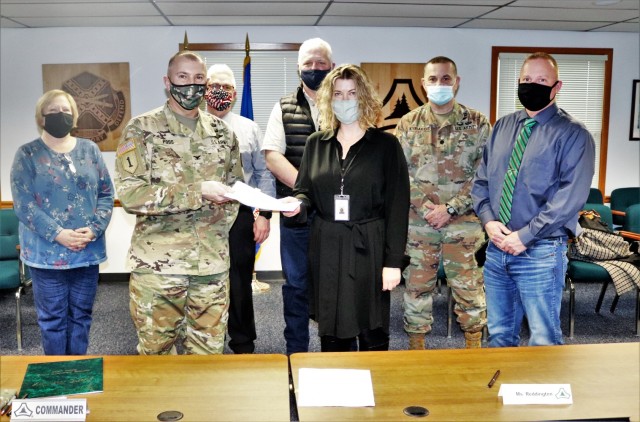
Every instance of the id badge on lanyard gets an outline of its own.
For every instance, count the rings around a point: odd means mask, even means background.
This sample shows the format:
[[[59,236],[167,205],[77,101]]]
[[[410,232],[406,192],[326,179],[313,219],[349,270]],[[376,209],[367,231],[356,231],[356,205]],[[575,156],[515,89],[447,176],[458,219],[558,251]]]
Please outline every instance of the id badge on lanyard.
[[[344,195],[344,179],[347,173],[359,152],[362,148],[363,144],[361,143],[358,149],[349,162],[345,167],[341,166],[340,171],[341,175],[340,190],[340,194],[334,195],[334,210],[335,214],[334,219],[336,221],[350,221],[350,195]],[[340,156],[338,155],[338,151],[336,148],[336,157],[340,164]]]
[[[336,194],[338,195],[334,195],[334,202],[335,218],[334,216],[335,221],[349,221],[349,195]]]

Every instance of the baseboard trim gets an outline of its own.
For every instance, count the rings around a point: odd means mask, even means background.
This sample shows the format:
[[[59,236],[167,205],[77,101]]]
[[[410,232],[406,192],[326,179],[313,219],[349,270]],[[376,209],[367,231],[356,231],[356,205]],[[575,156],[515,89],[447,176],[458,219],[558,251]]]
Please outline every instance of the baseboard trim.
[[[128,282],[130,277],[130,273],[100,273],[100,276],[99,281],[104,282]]]
[[[264,282],[277,281],[281,281],[284,279],[282,271],[257,271],[256,274],[257,279]],[[130,277],[130,273],[100,273],[100,281],[105,282],[128,282]]]
[[[269,281],[283,281],[284,277],[282,271],[257,271],[256,274],[257,279],[264,282]]]

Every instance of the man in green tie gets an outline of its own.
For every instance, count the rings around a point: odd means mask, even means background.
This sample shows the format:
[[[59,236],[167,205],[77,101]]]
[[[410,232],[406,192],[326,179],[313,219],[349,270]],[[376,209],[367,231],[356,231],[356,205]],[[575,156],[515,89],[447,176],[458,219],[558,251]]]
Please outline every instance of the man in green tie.
[[[486,254],[484,269],[490,347],[517,346],[520,342],[520,328],[523,317],[527,318],[530,332],[529,345],[550,345],[563,343],[560,321],[560,309],[566,269],[566,240],[577,232],[578,212],[586,201],[594,172],[595,148],[593,138],[585,126],[556,105],[556,96],[562,87],[556,60],[548,53],[534,53],[526,58],[520,71],[518,97],[524,108],[497,121],[485,148],[483,158],[475,176],[471,194],[476,212],[481,220],[490,241]]]

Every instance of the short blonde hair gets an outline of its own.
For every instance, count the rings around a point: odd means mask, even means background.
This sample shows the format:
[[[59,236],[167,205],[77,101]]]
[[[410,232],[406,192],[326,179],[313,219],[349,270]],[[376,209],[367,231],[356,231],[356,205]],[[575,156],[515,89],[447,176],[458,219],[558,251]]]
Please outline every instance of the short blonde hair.
[[[66,97],[70,105],[73,118],[73,127],[76,127],[79,114],[77,105],[72,95],[65,91],[56,89],[47,92],[40,97],[36,104],[35,119],[40,134],[42,134],[44,127],[44,109],[52,103],[54,99],[60,96]]]
[[[360,114],[358,121],[363,128],[376,127],[381,114],[382,103],[372,83],[364,71],[359,66],[351,64],[346,64],[338,67],[333,70],[326,76],[317,92],[317,96],[316,101],[320,115],[321,129],[335,129],[339,127],[340,123],[335,116],[332,107],[333,93],[336,79],[343,79],[354,80],[356,87],[356,91]]]
[[[195,52],[188,50],[180,50],[171,57],[168,63],[167,76],[170,77],[172,67],[175,61],[179,59],[184,58],[190,61],[195,62],[201,62],[205,75],[207,71],[205,62],[201,55]]]
[[[556,79],[559,79],[559,70],[557,62],[555,58],[551,55],[545,52],[534,52],[525,58],[521,68],[521,73],[524,65],[530,61],[538,59],[547,60],[551,65],[554,68]]]

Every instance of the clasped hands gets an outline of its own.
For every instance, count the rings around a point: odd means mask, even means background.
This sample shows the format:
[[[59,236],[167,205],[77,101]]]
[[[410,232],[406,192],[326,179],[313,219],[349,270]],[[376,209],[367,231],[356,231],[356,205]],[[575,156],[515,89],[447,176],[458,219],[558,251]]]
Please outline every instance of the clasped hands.
[[[517,256],[528,248],[524,245],[521,241],[517,232],[513,232],[509,229],[500,221],[490,221],[485,226],[485,230],[491,242],[497,247],[503,251],[512,255]]]
[[[75,252],[82,251],[86,246],[89,243],[95,239],[95,236],[92,230],[88,227],[84,227],[73,230],[74,229],[64,229],[56,236],[55,241],[67,248]]]
[[[446,205],[436,205],[430,203],[425,205],[429,210],[424,218],[427,223],[434,229],[439,229],[447,225],[451,219],[451,215],[447,211]]]

